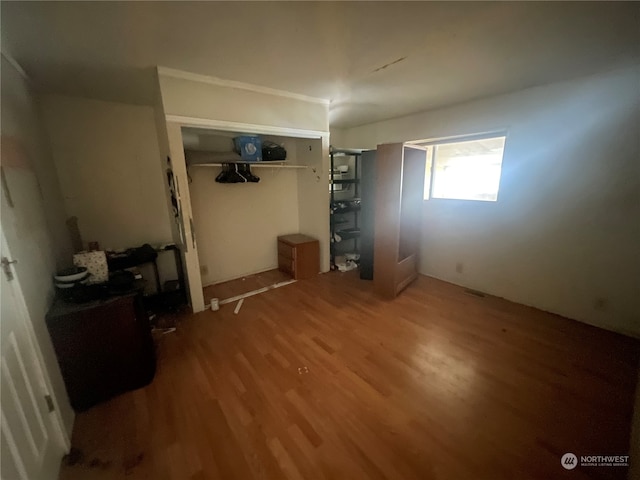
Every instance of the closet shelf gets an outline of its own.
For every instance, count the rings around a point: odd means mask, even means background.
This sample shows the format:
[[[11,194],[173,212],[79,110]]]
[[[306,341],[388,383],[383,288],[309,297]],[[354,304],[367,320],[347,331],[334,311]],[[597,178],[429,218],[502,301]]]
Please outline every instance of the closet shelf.
[[[333,184],[352,184],[359,183],[359,179],[333,179],[335,180],[330,180],[330,183]]]
[[[360,210],[360,205],[353,205],[355,206],[351,206],[343,207],[344,208],[338,207],[334,208],[332,214],[341,214],[353,212],[359,212]]]
[[[228,164],[247,164],[254,168],[273,168],[296,169],[307,169],[309,166],[301,165],[286,165],[281,162],[274,161],[262,162],[249,162],[238,161],[234,162],[214,163],[207,163],[193,164],[188,167],[221,167]]]
[[[333,214],[340,214],[360,211],[360,198],[356,198],[345,201],[335,201],[330,204],[330,212],[333,216]]]
[[[335,233],[340,236],[343,240],[358,238],[360,237],[360,229],[358,228],[346,228],[348,229],[337,230]]]

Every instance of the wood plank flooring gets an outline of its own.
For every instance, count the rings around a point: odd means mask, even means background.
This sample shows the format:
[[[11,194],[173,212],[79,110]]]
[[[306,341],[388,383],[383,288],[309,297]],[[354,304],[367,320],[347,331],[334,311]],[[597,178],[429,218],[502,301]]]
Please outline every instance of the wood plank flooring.
[[[570,471],[562,469],[559,458],[566,452],[584,455],[627,454],[640,345],[637,341],[547,313],[491,297],[480,298],[466,293],[462,288],[422,276],[394,301],[381,301],[372,292],[371,283],[358,280],[357,274],[333,272],[246,299],[239,315],[233,315],[234,303],[182,319],[177,332],[159,338],[157,375],[152,385],[116,398],[77,416],[72,442],[78,453],[72,465],[62,465],[60,480],[151,479],[155,480],[348,479],[611,479],[626,478],[626,468],[580,467]]]

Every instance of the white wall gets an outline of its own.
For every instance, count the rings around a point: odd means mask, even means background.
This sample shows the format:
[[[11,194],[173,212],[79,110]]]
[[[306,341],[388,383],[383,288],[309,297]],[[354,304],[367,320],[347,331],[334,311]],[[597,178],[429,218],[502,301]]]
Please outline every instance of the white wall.
[[[208,83],[209,77],[187,74],[186,79],[164,74],[161,70],[159,79],[165,114],[204,119],[217,119],[229,122],[253,124],[287,128],[328,131],[328,107],[327,103],[313,101],[275,94],[267,89],[249,86],[250,89],[233,87],[224,82]],[[190,75],[194,79],[187,79]]]
[[[318,238],[326,234],[329,220],[325,202],[314,201],[318,196],[327,195],[327,184],[322,175],[317,174],[322,169],[322,158],[316,153],[323,148],[322,140],[262,136],[263,140],[273,141],[284,146],[287,151],[287,165],[305,165],[307,169],[281,169],[255,168],[251,171],[262,179],[258,184],[221,184],[214,181],[221,168],[194,166],[189,167],[191,200],[203,284],[208,285],[268,270],[277,268],[277,236],[300,232]],[[188,133],[182,137],[199,151],[187,151],[187,160],[196,163],[217,161],[209,152],[229,152],[232,148],[232,134],[198,135]],[[328,253],[321,244],[321,259]]]
[[[330,127],[330,145],[337,148],[352,148],[346,144],[346,130],[342,128]]]
[[[121,249],[139,246],[144,243],[159,244],[172,242],[171,221],[167,207],[164,186],[163,157],[160,153],[154,111],[151,107],[131,105],[47,94],[42,101],[44,117],[68,217],[77,216],[82,242],[98,241],[101,249]],[[175,278],[172,254],[160,256],[161,275],[164,280]]]
[[[506,128],[508,132],[498,203],[446,200],[425,201],[421,264],[422,273],[619,332],[640,336],[640,101],[640,67],[574,80],[350,129],[345,133],[350,146],[373,147],[378,144],[468,134]],[[463,263],[464,273],[458,274],[455,269],[458,262]]]
[[[1,205],[2,228],[12,254],[18,261],[14,266],[23,294],[45,364],[45,368],[51,381],[52,392],[58,406],[63,425],[70,436],[75,415],[70,406],[53,347],[45,323],[45,315],[53,300],[54,292],[52,277],[58,266],[65,266],[65,260],[70,260],[71,246],[66,230],[63,203],[56,173],[42,131],[37,104],[28,84],[3,56],[1,66],[1,156],[7,184],[14,206],[8,204],[3,186]]]
[[[167,127],[159,81],[155,86],[156,88],[154,110],[154,118],[159,151],[159,162],[161,171],[166,172],[168,168],[172,167],[171,160],[168,138]],[[174,243],[183,249],[183,242],[179,227],[179,220],[174,217],[174,210],[171,201],[170,188],[165,176],[163,183],[164,184],[165,205],[169,215],[171,232]]]
[[[277,236],[299,232],[297,174],[295,170],[277,169],[253,169],[252,173],[260,177],[260,183],[234,184],[215,183],[215,178],[220,172],[220,168],[200,167],[189,167],[191,198],[203,286],[277,268]]]
[[[330,194],[328,189],[330,162],[328,153],[329,145],[329,140],[326,136],[321,139],[297,139],[297,164],[306,165],[307,169],[298,171],[298,190],[300,233],[319,239],[320,267],[320,272],[328,272],[330,267],[329,222],[330,222],[329,211]]]

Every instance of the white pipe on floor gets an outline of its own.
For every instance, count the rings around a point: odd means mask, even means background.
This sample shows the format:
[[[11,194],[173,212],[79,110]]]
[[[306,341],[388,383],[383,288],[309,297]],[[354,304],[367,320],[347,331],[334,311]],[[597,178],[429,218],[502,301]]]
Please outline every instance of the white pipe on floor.
[[[238,314],[238,313],[240,310],[244,301],[244,299],[240,299],[237,304],[234,311],[234,314]]]
[[[235,301],[239,300],[255,295],[265,292],[269,290],[279,288],[296,282],[296,280],[290,280],[281,282],[265,287],[226,299],[220,301],[219,304],[221,305],[235,302]]]

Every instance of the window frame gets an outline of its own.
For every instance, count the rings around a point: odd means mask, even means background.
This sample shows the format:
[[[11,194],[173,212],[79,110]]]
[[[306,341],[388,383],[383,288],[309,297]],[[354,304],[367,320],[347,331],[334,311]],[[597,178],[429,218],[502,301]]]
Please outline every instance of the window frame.
[[[501,164],[501,174],[502,172],[502,163],[504,160],[504,153],[506,149],[508,134],[508,129],[502,129],[493,131],[474,134],[461,135],[444,137],[427,140],[412,141],[406,143],[429,148],[427,159],[428,164],[425,169],[430,170],[429,185],[429,194],[427,199],[423,197],[423,201],[428,201],[432,200],[441,201],[460,201],[469,202],[498,203],[499,187],[495,200],[464,199],[460,198],[449,198],[433,197],[433,188],[436,171],[435,167],[436,153],[436,146],[446,144],[457,143],[494,138],[504,137],[505,139]],[[502,179],[502,175],[500,175],[500,180]]]

